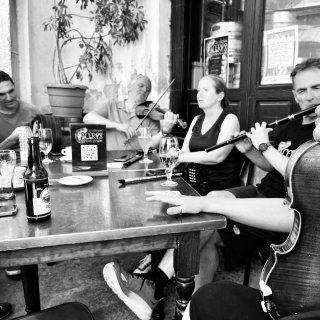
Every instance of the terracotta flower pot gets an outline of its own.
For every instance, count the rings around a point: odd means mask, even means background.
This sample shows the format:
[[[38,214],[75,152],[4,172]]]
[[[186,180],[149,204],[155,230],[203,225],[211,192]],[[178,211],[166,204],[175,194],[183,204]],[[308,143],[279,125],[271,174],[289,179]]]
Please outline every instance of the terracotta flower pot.
[[[81,117],[83,111],[85,92],[88,87],[83,85],[63,84],[46,84],[47,91],[49,98],[49,102],[51,106],[53,114],[56,116],[67,117]]]

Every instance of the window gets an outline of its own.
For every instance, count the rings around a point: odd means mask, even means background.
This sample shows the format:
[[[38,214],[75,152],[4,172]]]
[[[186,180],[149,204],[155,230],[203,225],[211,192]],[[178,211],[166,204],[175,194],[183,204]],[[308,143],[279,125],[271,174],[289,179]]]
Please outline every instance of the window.
[[[226,82],[229,88],[239,88],[240,82],[240,77],[242,37],[242,25],[244,5],[244,0],[208,0],[204,1],[203,12],[203,18],[201,34],[202,34],[202,45],[200,57],[200,61],[192,61],[192,68],[191,87],[196,88],[199,80],[203,74],[216,74],[222,77]]]
[[[266,0],[265,5],[262,63],[261,68],[261,84],[266,85],[291,83],[290,74],[294,66],[298,63],[308,58],[320,56],[320,6],[318,0]]]

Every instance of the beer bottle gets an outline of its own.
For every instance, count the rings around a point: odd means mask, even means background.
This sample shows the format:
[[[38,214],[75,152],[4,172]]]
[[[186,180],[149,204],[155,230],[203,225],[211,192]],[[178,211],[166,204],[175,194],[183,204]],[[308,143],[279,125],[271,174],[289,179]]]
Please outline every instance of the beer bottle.
[[[28,157],[28,165],[24,176],[27,219],[30,221],[37,221],[46,219],[51,216],[50,197],[49,191],[48,174],[46,170],[43,166],[40,154],[39,143],[39,137],[32,137],[28,139],[29,148]]]

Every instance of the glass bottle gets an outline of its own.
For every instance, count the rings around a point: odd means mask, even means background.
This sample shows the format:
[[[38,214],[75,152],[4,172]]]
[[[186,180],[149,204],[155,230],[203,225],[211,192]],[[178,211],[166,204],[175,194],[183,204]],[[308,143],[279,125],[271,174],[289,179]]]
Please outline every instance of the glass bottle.
[[[43,167],[40,154],[39,143],[39,137],[32,137],[28,139],[29,150],[28,159],[28,165],[24,176],[25,188],[26,207],[27,211],[27,217],[29,221],[37,221],[49,218],[51,215],[50,197],[49,190],[48,174],[45,168]]]

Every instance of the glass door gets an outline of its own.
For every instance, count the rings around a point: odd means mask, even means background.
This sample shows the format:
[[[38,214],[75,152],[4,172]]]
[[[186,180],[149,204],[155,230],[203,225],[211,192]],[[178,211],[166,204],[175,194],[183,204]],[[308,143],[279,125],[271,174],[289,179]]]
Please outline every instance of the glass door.
[[[206,0],[204,6],[203,37],[203,47],[200,64],[203,68],[202,74],[215,74],[221,76],[226,82],[229,88],[239,88],[240,84],[241,57],[244,3],[244,0],[222,0]]]

